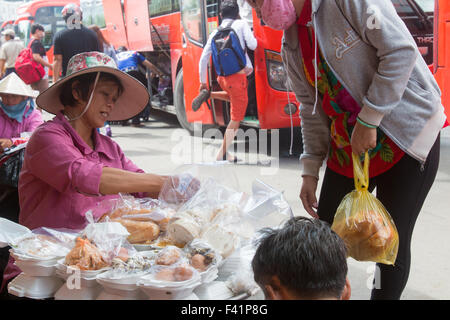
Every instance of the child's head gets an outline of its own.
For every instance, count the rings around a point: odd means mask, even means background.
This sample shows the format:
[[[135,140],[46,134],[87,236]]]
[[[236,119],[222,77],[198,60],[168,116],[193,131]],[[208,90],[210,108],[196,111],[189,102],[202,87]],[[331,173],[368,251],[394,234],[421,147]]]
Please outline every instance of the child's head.
[[[235,19],[239,18],[239,6],[236,1],[237,0],[226,0],[221,3],[221,10],[220,12],[223,19]]]
[[[349,299],[351,292],[349,283],[347,279],[347,254],[346,247],[342,239],[333,231],[327,223],[317,219],[311,219],[303,217],[294,217],[285,223],[281,229],[272,229],[268,228],[261,230],[262,235],[258,242],[259,244],[252,263],[255,280],[264,292],[266,299],[280,300],[291,299],[305,299],[309,300],[322,299]]]

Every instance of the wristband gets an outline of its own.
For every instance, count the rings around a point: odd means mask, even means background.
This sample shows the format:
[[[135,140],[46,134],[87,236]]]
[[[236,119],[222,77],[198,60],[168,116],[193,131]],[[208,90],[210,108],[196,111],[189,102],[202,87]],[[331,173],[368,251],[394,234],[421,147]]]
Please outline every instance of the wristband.
[[[358,117],[357,118],[357,122],[358,122],[362,125],[369,128],[373,129],[377,129],[378,127],[374,125],[369,124],[362,120]]]

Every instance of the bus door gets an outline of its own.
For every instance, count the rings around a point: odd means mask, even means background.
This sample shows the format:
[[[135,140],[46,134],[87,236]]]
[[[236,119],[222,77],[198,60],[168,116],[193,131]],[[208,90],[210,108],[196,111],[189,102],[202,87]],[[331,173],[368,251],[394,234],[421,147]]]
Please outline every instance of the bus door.
[[[450,42],[448,39],[450,36],[450,2],[447,0],[436,0],[435,29],[435,37],[436,37],[434,45],[435,51],[435,62],[434,67],[435,77],[442,91],[442,102],[444,106],[447,117],[450,119],[450,49]]]
[[[122,5],[120,0],[103,0],[103,4],[105,23],[106,33],[106,37],[109,42],[116,48],[123,46],[128,47],[127,37],[124,19],[124,14]]]
[[[148,1],[134,0],[124,0],[125,22],[126,26],[126,30],[128,42],[128,49],[138,51],[153,51],[153,47],[151,39],[151,35],[150,22],[148,10]]]
[[[182,73],[178,73],[177,79],[181,81],[180,77],[183,77],[182,81],[184,88],[184,99],[186,123],[180,119],[180,115],[177,116],[184,128],[190,124],[197,122],[204,124],[215,124],[212,110],[204,104],[197,112],[193,111],[191,105],[194,98],[198,95],[200,83],[199,74],[199,61],[209,33],[207,27],[207,3],[217,2],[218,1],[200,0],[183,0],[180,7],[182,24],[181,26],[182,48],[183,46],[182,63],[183,66]],[[183,110],[177,110],[178,113]]]

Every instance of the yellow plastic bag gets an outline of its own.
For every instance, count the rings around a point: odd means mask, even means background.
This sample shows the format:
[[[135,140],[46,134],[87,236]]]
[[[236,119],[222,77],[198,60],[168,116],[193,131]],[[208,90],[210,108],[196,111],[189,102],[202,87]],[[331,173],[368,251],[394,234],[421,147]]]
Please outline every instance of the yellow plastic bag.
[[[397,256],[399,240],[398,232],[394,223],[390,215],[379,200],[367,190],[369,185],[369,155],[366,151],[363,169],[360,159],[354,154],[352,154],[353,160],[355,185],[356,189],[344,197],[336,212],[332,226],[332,229],[343,239],[347,246],[349,256],[359,261],[370,261],[377,262],[389,265],[394,265]]]

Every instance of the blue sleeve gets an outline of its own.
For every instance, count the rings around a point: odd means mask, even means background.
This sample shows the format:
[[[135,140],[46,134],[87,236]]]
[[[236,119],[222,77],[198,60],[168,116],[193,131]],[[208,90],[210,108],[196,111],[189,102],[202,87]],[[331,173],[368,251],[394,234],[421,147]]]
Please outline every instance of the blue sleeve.
[[[141,63],[147,59],[142,55],[140,53],[136,52],[135,56],[136,56],[138,62]]]

